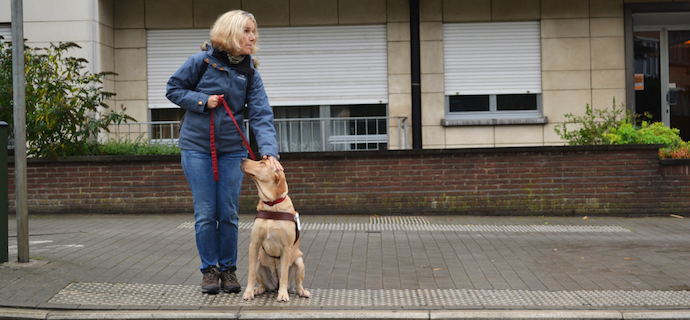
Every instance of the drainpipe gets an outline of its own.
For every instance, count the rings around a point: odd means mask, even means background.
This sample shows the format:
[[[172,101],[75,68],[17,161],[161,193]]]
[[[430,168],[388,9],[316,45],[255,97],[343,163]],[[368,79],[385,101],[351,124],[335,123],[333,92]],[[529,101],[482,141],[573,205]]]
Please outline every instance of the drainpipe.
[[[410,28],[411,70],[411,88],[412,122],[412,139],[413,149],[422,149],[421,103],[421,83],[420,60],[420,47],[419,24],[419,0],[409,0]]]

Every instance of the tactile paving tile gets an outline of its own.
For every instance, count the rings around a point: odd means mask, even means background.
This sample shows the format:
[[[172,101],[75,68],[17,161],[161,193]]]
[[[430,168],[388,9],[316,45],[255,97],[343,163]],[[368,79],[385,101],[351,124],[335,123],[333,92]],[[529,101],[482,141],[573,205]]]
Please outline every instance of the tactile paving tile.
[[[450,224],[431,224],[426,217],[410,216],[372,216],[368,223],[301,223],[302,230],[359,231],[438,231],[461,232],[491,232],[514,233],[565,233],[600,232],[631,232],[630,230],[619,226],[612,226],[604,225],[600,226],[588,225],[472,225]],[[250,222],[240,222],[238,226],[240,230],[250,230],[254,221]],[[186,222],[179,225],[177,228],[194,228],[194,222]]]
[[[234,306],[279,307],[299,306],[306,307],[466,307],[482,308],[503,307],[530,307],[534,308],[565,307],[665,307],[686,308],[690,307],[690,291],[543,291],[509,290],[423,289],[413,290],[358,290],[336,289],[310,289],[312,296],[308,298],[301,298],[294,294],[290,294],[290,302],[276,302],[277,293],[272,292],[257,296],[254,300],[244,301],[241,294],[228,294],[208,295],[201,293],[198,286],[150,284],[100,283],[72,283],[55,295],[49,302],[59,304],[138,306],[143,305],[178,306],[196,307],[201,306]]]

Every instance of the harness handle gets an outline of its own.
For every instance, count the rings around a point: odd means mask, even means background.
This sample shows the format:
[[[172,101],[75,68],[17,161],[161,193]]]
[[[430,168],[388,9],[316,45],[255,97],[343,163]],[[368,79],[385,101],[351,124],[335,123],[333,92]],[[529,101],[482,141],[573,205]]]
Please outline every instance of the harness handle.
[[[214,177],[214,181],[219,181],[218,166],[217,154],[215,142],[214,123],[213,110],[211,111],[210,130],[210,134],[211,150],[213,169]],[[239,126],[233,114],[224,98],[219,96],[219,99],[230,116],[234,123],[243,142],[246,147],[249,154],[252,160],[256,161],[257,159],[250,146],[242,131]]]

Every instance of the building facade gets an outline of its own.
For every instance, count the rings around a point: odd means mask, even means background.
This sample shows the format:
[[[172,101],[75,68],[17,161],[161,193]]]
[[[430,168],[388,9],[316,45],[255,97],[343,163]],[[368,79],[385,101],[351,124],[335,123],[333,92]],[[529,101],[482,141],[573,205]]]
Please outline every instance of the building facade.
[[[51,42],[74,41],[83,47],[74,54],[88,59],[90,72],[113,71],[117,73],[103,85],[118,95],[108,104],[127,113],[141,122],[179,120],[182,111],[164,98],[166,80],[188,56],[198,51],[216,17],[229,10],[242,9],[255,14],[259,28],[259,69],[277,119],[305,119],[311,128],[278,127],[282,152],[313,151],[362,130],[390,149],[401,148],[397,119],[407,119],[403,132],[411,137],[408,145],[429,149],[564,145],[553,129],[566,120],[565,114],[583,115],[587,105],[597,108],[611,108],[613,101],[638,114],[644,113],[679,130],[687,141],[690,133],[690,1],[576,0],[418,0],[357,0],[24,0],[24,35],[30,46],[44,46]],[[358,127],[346,122],[326,129],[312,125],[321,119],[386,117],[387,121]],[[10,31],[10,0],[0,0],[0,36]],[[314,142],[320,130],[329,130],[330,140]],[[344,140],[349,147],[358,141]]]

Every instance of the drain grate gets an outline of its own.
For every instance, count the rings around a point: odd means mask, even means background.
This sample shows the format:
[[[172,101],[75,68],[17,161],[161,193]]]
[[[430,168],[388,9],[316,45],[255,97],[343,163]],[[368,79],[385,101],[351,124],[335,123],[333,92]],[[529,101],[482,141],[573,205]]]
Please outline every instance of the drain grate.
[[[564,225],[471,225],[449,224],[431,224],[426,217],[384,216],[371,216],[368,223],[302,223],[302,230],[321,230],[344,231],[438,231],[461,232],[491,232],[514,233],[547,233],[612,232],[631,232],[631,230],[618,226]],[[249,222],[240,222],[238,226],[240,230],[250,230],[253,224],[253,220]],[[177,226],[177,228],[194,228],[194,222],[186,222]]]
[[[99,305],[133,305],[190,306],[231,306],[280,307],[298,306],[309,307],[471,307],[480,308],[503,307],[531,307],[535,308],[568,307],[674,307],[687,308],[690,304],[690,291],[537,291],[515,290],[468,290],[462,289],[372,290],[322,289],[311,289],[312,297],[307,299],[292,295],[289,303],[276,302],[277,293],[269,293],[262,295],[251,301],[243,301],[241,294],[226,294],[210,295],[202,294],[197,286],[149,284],[99,283],[72,283],[55,295],[48,303],[60,304]]]

